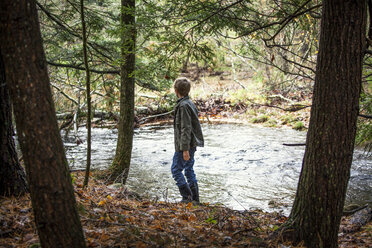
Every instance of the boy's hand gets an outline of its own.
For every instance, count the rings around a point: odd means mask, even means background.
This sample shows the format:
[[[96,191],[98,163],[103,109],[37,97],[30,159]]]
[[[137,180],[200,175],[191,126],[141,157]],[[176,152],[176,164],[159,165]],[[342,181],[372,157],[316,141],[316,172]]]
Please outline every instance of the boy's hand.
[[[189,151],[183,151],[183,158],[186,162],[187,161],[191,158],[190,157]]]

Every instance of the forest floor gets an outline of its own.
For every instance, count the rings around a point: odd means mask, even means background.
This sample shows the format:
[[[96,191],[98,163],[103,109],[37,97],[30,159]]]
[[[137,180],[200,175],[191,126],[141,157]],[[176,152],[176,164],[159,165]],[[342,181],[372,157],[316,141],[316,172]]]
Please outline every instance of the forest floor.
[[[199,205],[164,202],[142,198],[134,193],[129,192],[118,184],[107,185],[103,179],[98,179],[93,171],[88,188],[82,189],[83,172],[74,172],[72,176],[78,208],[88,247],[226,247],[303,247],[302,243],[297,246],[284,242],[279,238],[271,239],[270,235],[288,218],[278,213],[268,213],[260,211],[235,211],[220,205],[212,205],[205,203]],[[24,247],[35,248],[40,246],[33,218],[30,196],[28,194],[18,198],[0,198],[0,247]],[[339,235],[339,247],[372,247],[372,220],[363,226],[351,225],[350,217],[343,217]]]

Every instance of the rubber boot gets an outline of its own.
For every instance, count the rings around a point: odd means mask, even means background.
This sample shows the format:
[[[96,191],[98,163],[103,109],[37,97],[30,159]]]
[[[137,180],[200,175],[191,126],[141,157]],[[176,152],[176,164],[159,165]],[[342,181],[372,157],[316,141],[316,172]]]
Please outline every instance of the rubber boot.
[[[199,190],[198,185],[196,182],[194,183],[189,186],[192,193],[192,200],[197,203],[199,204]]]
[[[182,197],[182,198],[181,202],[186,203],[188,203],[192,201],[193,200],[192,193],[188,184],[183,184],[185,185],[179,186],[179,190]]]

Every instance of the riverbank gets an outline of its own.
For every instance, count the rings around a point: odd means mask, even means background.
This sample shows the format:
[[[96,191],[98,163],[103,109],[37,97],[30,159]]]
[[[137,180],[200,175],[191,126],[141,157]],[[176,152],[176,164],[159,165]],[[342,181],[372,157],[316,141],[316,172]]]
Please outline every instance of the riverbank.
[[[76,172],[72,175],[78,209],[85,234],[88,247],[226,247],[304,247],[300,245],[294,246],[289,243],[283,243],[278,239],[273,240],[269,238],[271,233],[286,221],[286,217],[278,213],[268,213],[261,211],[240,211],[232,210],[221,205],[211,205],[205,202],[199,206],[159,201],[142,197],[134,193],[130,192],[120,185],[107,185],[104,180],[96,178],[94,171],[87,189],[82,190],[83,172]],[[27,195],[19,198],[0,198],[1,205],[0,210],[0,247],[40,247],[33,219],[30,197]],[[372,241],[372,221],[362,227],[357,228],[350,224],[350,217],[343,217],[339,238],[339,247],[371,247]]]
[[[267,127],[288,127],[298,130],[307,130],[309,122],[312,96],[309,90],[299,90],[293,93],[289,92],[282,92],[277,90],[267,91],[263,85],[242,75],[238,84],[233,80],[228,77],[219,77],[215,76],[202,76],[197,80],[193,81],[190,96],[192,100],[198,108],[201,120],[205,122],[234,123],[241,123],[245,124],[249,123],[258,124]],[[148,124],[152,124],[172,120],[172,110],[176,104],[177,98],[172,88],[159,92],[137,87],[135,95],[135,127]],[[92,125],[98,127],[116,127],[119,120],[119,105],[116,105],[109,110],[102,105],[97,105],[97,107],[93,112],[93,116]],[[60,122],[60,128],[73,128],[73,122],[76,112],[72,111],[66,111],[57,115]],[[83,110],[79,115],[83,122],[87,115]]]
[[[217,119],[221,120],[228,119],[233,119],[237,122],[250,123],[258,124],[269,127],[281,127],[286,126],[298,130],[307,130],[310,116],[310,110],[312,99],[311,87],[304,87],[303,89],[291,90],[269,89],[268,85],[260,79],[256,73],[249,75],[244,72],[237,73],[236,78],[225,72],[217,73],[211,73],[204,71],[200,71],[195,68],[189,68],[188,72],[181,75],[193,79],[190,94],[191,98],[199,110],[201,118],[206,120]],[[172,88],[161,92],[155,92],[140,88],[136,91],[136,112],[139,120],[152,121],[167,118],[167,116],[160,116],[153,118],[148,117],[171,111],[177,99]],[[193,77],[194,73],[199,76]]]
[[[259,124],[266,127],[289,127],[298,130],[307,130],[310,116],[310,104],[308,99],[300,103],[289,103],[278,96],[271,96],[270,102],[257,103],[248,99],[244,99],[233,101],[226,98],[211,96],[203,96],[203,98],[192,98],[199,111],[200,119],[202,122],[215,123],[220,123]],[[141,101],[139,106],[136,107],[136,126],[166,122],[172,120],[172,116],[170,104],[164,103],[156,98],[148,98],[144,101]]]

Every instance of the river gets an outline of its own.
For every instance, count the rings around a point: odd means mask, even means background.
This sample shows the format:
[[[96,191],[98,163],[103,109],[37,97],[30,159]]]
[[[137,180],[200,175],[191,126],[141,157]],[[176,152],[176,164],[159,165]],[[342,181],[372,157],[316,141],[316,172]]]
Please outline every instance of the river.
[[[199,183],[201,202],[219,203],[235,209],[261,209],[267,211],[280,211],[288,215],[294,198],[301,167],[304,150],[304,146],[283,146],[283,143],[304,143],[306,133],[284,128],[279,129],[250,125],[228,124],[202,124],[205,140],[205,147],[198,149],[195,155],[196,162],[194,167]],[[128,188],[138,193],[156,199],[174,202],[180,199],[178,191],[170,172],[171,161],[174,151],[172,125],[142,127],[135,130],[134,143],[130,173],[127,184]],[[346,204],[354,203],[359,204],[372,203],[372,160],[363,151],[355,150],[354,157],[346,200]],[[106,129],[94,128],[92,132],[92,168],[103,169],[110,165],[115,152],[117,135],[117,129]],[[76,169],[84,168],[86,163],[86,141],[77,146],[73,139],[66,138],[64,142],[70,167]],[[84,142],[86,138],[86,129],[80,129],[78,135]]]

